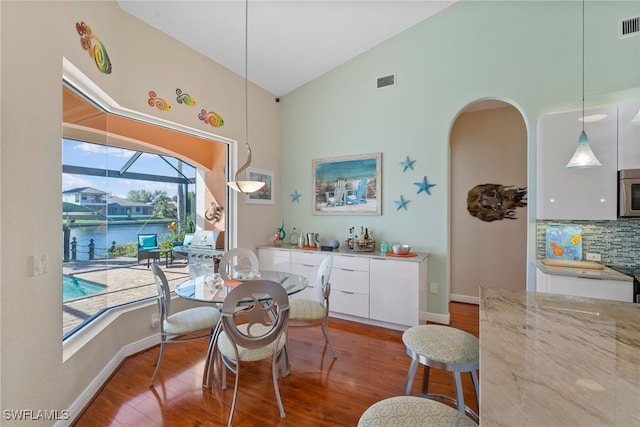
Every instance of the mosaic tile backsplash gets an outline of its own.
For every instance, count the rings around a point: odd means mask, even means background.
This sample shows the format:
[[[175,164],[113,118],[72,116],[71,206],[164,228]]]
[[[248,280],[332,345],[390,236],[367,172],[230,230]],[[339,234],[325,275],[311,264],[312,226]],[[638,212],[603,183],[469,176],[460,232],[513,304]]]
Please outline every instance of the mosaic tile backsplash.
[[[581,225],[583,232],[582,244],[583,258],[588,253],[597,253],[601,255],[601,263],[620,270],[624,273],[640,272],[640,219],[631,219],[621,218],[616,221],[555,221],[537,220],[536,240],[537,246],[536,255],[537,259],[545,258],[546,229],[548,225]]]

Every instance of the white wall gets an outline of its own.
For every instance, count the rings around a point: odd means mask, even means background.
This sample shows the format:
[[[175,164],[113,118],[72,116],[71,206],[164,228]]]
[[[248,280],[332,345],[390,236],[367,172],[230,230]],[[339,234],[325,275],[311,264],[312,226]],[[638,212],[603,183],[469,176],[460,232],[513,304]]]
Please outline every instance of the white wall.
[[[123,315],[63,363],[62,332],[61,158],[62,64],[64,56],[124,107],[244,142],[244,82],[242,78],[123,12],[114,1],[92,2],[4,2],[0,4],[2,52],[1,97],[0,191],[2,198],[0,210],[0,334],[1,409],[67,409],[121,349],[150,335],[148,321],[152,306]],[[279,106],[272,95],[250,84],[250,102],[259,110],[250,126],[252,134],[261,136],[252,141],[255,167],[277,171],[279,163]],[[237,215],[240,222],[238,244],[251,247],[264,240],[255,238],[254,228],[268,230],[281,220],[279,206],[263,207],[246,206],[241,198]],[[197,113],[176,103],[168,113],[153,109],[146,103],[150,89],[170,100],[178,87],[195,96],[198,107],[216,111],[224,118],[225,126],[214,129],[196,119]],[[114,67],[111,74],[102,74],[82,46],[75,25],[84,20],[104,44]],[[32,276],[32,256],[47,254],[49,259],[48,274]],[[42,421],[22,425],[48,425],[52,422]],[[239,163],[244,162],[247,154],[241,151]]]
[[[528,147],[528,193],[535,195],[536,119],[546,112],[581,109],[581,53],[582,3],[574,1],[460,1],[436,15],[344,64],[282,98],[282,194],[290,194],[296,189],[303,194],[298,204],[282,199],[282,211],[287,225],[318,233],[326,239],[337,238],[343,240],[350,226],[364,224],[375,231],[376,238],[408,242],[417,250],[431,252],[428,280],[440,283],[440,293],[428,295],[428,312],[448,314],[449,282],[447,269],[449,209],[449,131],[459,112],[469,103],[486,98],[510,100],[526,120]],[[640,14],[640,3],[621,1],[586,1],[586,107],[637,95],[640,84],[640,36],[618,40],[618,21]],[[382,216],[373,217],[312,216],[311,164],[313,159],[382,151]],[[535,219],[535,214],[528,219],[528,260],[535,260]],[[397,86],[376,89],[376,78],[392,72],[397,73]],[[432,195],[416,194],[414,183],[426,175],[433,184]],[[416,160],[415,170],[403,173],[400,163],[407,155]],[[410,200],[408,211],[396,210],[395,202],[401,195]],[[528,277],[535,279],[535,269],[528,268]],[[530,211],[535,212],[535,199],[530,199]]]

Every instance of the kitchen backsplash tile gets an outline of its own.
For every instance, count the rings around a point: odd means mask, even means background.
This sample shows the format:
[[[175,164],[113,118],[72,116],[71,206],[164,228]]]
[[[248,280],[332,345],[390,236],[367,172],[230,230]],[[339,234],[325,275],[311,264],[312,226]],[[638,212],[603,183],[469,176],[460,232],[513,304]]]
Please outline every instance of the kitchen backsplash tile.
[[[640,269],[640,219],[626,219],[622,218],[616,221],[561,221],[537,220],[537,226],[536,237],[537,259],[545,259],[546,230],[548,225],[581,225],[583,230],[583,253],[586,258],[586,253],[597,253],[601,255],[601,263],[606,265]]]

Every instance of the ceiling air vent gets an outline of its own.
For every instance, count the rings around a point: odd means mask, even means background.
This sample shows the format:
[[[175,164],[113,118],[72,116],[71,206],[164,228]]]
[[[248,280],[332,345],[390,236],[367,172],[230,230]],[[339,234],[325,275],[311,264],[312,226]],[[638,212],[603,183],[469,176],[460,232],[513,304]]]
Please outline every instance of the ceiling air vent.
[[[621,21],[620,30],[620,37],[626,37],[640,34],[640,17],[635,17],[627,19]]]
[[[396,75],[395,73],[380,77],[377,78],[377,88],[380,88],[390,86],[395,86],[396,84]]]

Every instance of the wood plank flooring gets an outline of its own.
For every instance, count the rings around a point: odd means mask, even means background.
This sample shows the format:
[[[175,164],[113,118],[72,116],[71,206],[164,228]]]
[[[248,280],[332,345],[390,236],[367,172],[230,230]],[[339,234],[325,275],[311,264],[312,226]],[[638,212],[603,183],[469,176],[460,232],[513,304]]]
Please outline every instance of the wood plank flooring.
[[[291,375],[279,379],[280,392],[287,417],[280,419],[272,384],[269,360],[242,364],[240,370],[240,386],[234,418],[234,426],[270,425],[275,426],[355,426],[363,412],[372,404],[384,398],[402,394],[410,361],[401,340],[402,332],[331,318],[330,333],[338,358],[333,360],[319,328],[289,328]],[[166,349],[163,363],[154,388],[148,387],[158,346],[126,359],[73,425],[77,427],[118,426],[226,426],[233,393],[233,374],[227,373],[228,390],[221,390],[218,372],[212,390],[202,388],[201,384],[207,341],[202,340],[170,345]],[[475,305],[451,302],[450,306],[451,326],[467,331],[479,337],[479,307]],[[432,369],[431,373],[430,392],[454,396],[453,374]],[[463,374],[465,404],[478,411],[470,375]],[[419,367],[411,393],[419,394],[423,369]]]

